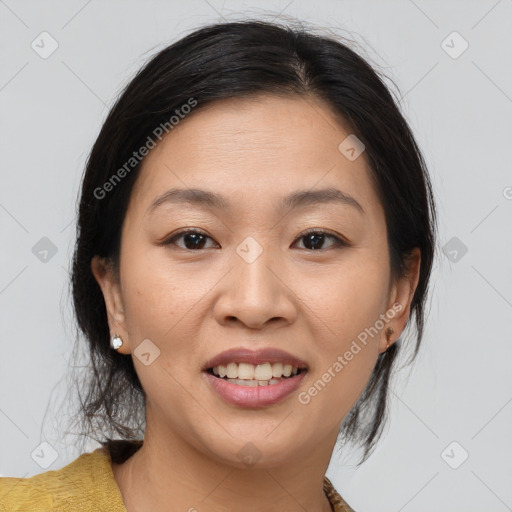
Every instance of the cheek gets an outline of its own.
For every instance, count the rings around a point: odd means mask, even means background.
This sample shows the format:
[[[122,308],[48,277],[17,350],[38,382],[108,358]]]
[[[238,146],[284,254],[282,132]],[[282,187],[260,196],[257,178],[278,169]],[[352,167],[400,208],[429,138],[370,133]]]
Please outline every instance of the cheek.
[[[127,247],[137,247],[122,255],[125,272],[121,268],[123,287],[123,296],[125,307],[125,315],[130,335],[134,337],[136,343],[145,338],[155,339],[155,343],[162,349],[164,338],[173,336],[173,331],[186,325],[183,319],[194,304],[198,302],[201,297],[205,292],[200,280],[191,278],[190,274],[182,271],[177,265],[171,266],[171,259],[165,257],[165,249],[134,244],[130,245],[127,239]]]
[[[347,341],[357,337],[361,332],[375,324],[381,313],[385,313],[385,309],[388,299],[387,294],[389,279],[389,271],[386,258],[376,258],[370,255],[366,257],[363,251],[355,252],[345,258],[336,269],[332,268],[316,273],[310,281],[302,285],[309,308],[321,321],[319,325],[326,344],[326,348],[341,349]]]
[[[317,365],[312,370],[306,391],[299,403],[309,402],[322,415],[327,414],[333,422],[344,416],[358,399],[373,371],[378,355],[378,346],[381,324],[379,315],[384,314],[387,300],[388,274],[387,262],[372,257],[364,258],[360,254],[351,261],[347,259],[339,268],[339,272],[331,272],[316,277],[317,286],[314,293],[308,295],[308,304],[316,317],[314,333],[317,350]]]

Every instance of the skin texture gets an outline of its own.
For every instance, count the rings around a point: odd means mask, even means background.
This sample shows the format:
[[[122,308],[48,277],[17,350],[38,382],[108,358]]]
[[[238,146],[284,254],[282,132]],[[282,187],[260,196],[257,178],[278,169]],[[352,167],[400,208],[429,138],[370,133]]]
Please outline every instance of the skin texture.
[[[359,397],[369,379],[379,353],[386,349],[385,329],[393,327],[392,343],[405,327],[419,273],[420,252],[415,251],[407,278],[391,280],[384,211],[372,186],[365,154],[350,162],[337,148],[349,133],[321,100],[295,97],[283,98],[264,96],[217,102],[186,117],[146,158],[133,191],[123,226],[120,261],[120,283],[102,259],[94,258],[91,266],[105,297],[111,332],[122,336],[121,354],[131,354],[147,397],[145,445],[125,463],[112,467],[128,511],[210,510],[281,511],[327,511],[331,510],[321,488],[342,420]],[[298,391],[276,405],[260,408],[242,408],[223,402],[200,374],[205,361],[230,347],[266,348],[276,346],[306,361],[309,370]],[[397,302],[403,307],[306,406],[298,402],[298,393],[307,390],[344,353],[363,330],[372,325]],[[283,197],[297,190],[314,190],[332,186],[356,198],[366,213],[362,214],[353,205],[321,204],[290,210],[276,210]],[[193,187],[219,193],[233,204],[225,210],[188,204],[163,204],[148,214],[149,205],[168,189]],[[186,235],[166,246],[158,244],[183,228],[194,228],[208,235],[200,249],[186,249]],[[338,247],[328,236],[316,251],[301,234],[310,227],[328,231],[351,245]],[[237,246],[250,235],[262,246],[263,253],[250,265],[236,253]],[[146,367],[132,352],[148,338],[160,349],[160,356]],[[258,463],[248,468],[236,454],[250,441],[262,454]]]

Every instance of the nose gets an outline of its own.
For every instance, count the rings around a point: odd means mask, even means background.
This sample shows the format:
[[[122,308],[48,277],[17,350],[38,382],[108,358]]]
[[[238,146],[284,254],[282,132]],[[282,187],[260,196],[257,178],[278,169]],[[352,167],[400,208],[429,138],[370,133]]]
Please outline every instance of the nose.
[[[242,325],[251,329],[262,329],[271,324],[276,328],[286,326],[294,323],[297,316],[297,299],[292,289],[290,276],[277,261],[270,251],[264,250],[255,261],[247,261],[237,253],[233,255],[231,272],[219,283],[219,296],[214,307],[214,315],[218,323],[225,326],[236,325]]]

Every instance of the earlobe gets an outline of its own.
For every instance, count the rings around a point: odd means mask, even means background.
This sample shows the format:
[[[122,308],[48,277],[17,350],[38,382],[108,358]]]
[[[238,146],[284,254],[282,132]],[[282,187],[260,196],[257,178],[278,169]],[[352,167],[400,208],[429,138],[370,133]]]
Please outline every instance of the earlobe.
[[[385,352],[391,346],[392,342],[391,337],[394,332],[394,330],[392,327],[388,327],[386,330],[385,335],[386,333],[386,345]]]
[[[383,333],[384,334],[379,352],[385,352],[399,337],[405,328],[410,314],[411,305],[419,280],[420,272],[421,254],[419,248],[414,247],[407,259],[407,270],[406,275],[401,278],[393,285],[387,312],[393,311],[393,315]]]
[[[98,256],[94,256],[91,262],[91,270],[102,292],[106,307],[107,315],[111,336],[116,333],[125,341],[127,340],[127,333],[125,323],[125,317],[120,284],[115,274],[112,263]],[[123,352],[126,346],[125,342],[117,352]]]

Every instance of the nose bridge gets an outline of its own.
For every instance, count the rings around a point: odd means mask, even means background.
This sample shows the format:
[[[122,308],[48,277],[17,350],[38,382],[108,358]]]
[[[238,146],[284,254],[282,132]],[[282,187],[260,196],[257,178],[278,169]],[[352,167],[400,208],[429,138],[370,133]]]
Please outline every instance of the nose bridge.
[[[239,287],[245,296],[249,298],[253,296],[257,301],[261,299],[260,295],[266,296],[267,300],[271,299],[274,292],[275,285],[272,281],[276,279],[275,274],[268,269],[272,264],[276,267],[276,259],[275,255],[268,247],[264,248],[255,238],[249,236],[240,243],[236,248],[234,260]]]
[[[279,274],[279,262],[275,252],[264,247],[254,238],[249,236],[236,247],[233,254],[231,267],[234,267],[229,282],[218,301],[216,312],[219,321],[224,322],[235,318],[250,327],[255,328],[261,326],[271,319],[278,318],[287,322],[293,322],[296,313],[290,291]]]

